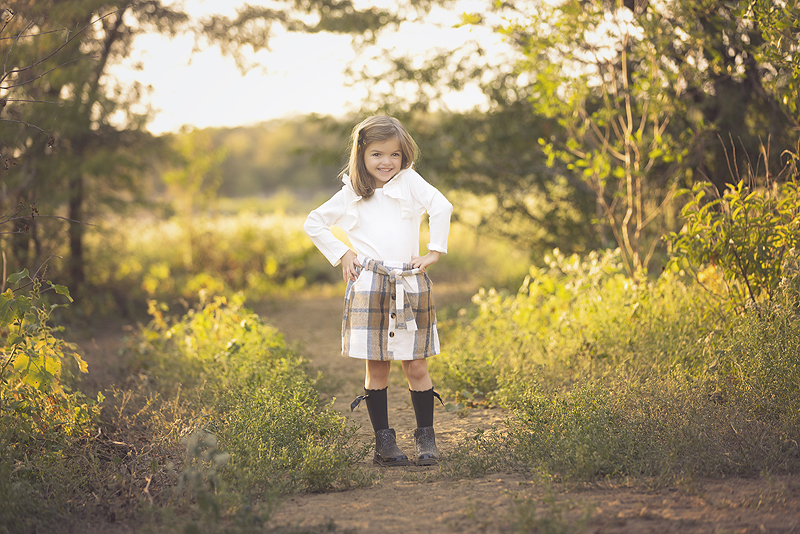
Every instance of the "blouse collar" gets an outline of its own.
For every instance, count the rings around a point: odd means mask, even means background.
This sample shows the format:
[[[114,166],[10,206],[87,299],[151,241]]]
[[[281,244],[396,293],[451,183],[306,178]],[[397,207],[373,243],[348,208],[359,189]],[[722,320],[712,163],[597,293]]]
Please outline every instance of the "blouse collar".
[[[410,199],[406,190],[403,186],[403,176],[409,172],[416,172],[409,168],[402,170],[383,186],[382,190],[384,195],[395,199],[400,203],[401,211],[402,218],[411,218],[414,213]],[[352,194],[346,208],[346,212],[351,218],[351,223],[347,229],[355,228],[359,223],[358,203],[365,199],[355,192],[351,179],[347,174],[342,175],[342,181],[346,189]]]

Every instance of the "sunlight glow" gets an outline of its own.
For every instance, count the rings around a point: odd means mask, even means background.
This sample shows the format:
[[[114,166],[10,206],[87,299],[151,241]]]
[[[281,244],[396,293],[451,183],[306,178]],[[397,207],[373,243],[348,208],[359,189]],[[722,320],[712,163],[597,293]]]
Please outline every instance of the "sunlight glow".
[[[366,88],[348,87],[345,72],[347,65],[355,59],[350,36],[327,34],[288,34],[284,32],[276,35],[270,43],[270,49],[249,55],[249,61],[258,65],[244,73],[238,70],[233,60],[214,47],[207,47],[193,53],[194,39],[186,34],[175,38],[150,34],[137,36],[131,57],[110,69],[110,74],[124,86],[138,82],[147,89],[143,103],[152,107],[153,117],[147,129],[156,134],[179,130],[185,126],[201,127],[250,125],[277,118],[314,113],[338,116],[357,110],[366,96]],[[405,52],[440,46],[451,46],[470,37],[471,28],[451,28],[459,19],[461,11],[438,11],[433,17],[447,27],[437,28],[423,24],[402,28],[401,32],[387,33],[379,44]],[[236,3],[223,0],[189,0],[184,8],[195,17],[216,13],[234,15]],[[483,95],[472,89],[452,96],[448,109],[460,109],[480,105]]]

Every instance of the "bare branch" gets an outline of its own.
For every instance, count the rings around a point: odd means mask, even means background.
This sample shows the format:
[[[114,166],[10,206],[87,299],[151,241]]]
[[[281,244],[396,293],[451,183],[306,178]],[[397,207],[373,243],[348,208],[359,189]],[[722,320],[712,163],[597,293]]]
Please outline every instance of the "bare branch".
[[[24,216],[12,217],[7,219],[2,222],[18,221],[29,220],[33,218],[49,218],[62,220],[68,222],[79,224],[87,226],[98,226],[94,224],[82,221],[76,220],[61,216],[51,215],[40,215],[36,214],[35,217],[28,215]],[[5,232],[8,233],[20,233],[18,232]]]
[[[19,40],[21,33],[29,29],[33,25],[33,21],[30,21],[25,27],[20,34],[14,37],[14,40],[12,44],[9,49],[5,59],[4,64],[3,70],[4,74],[2,78],[0,78],[0,82],[5,79],[6,75],[7,65],[9,59],[12,51],[14,47]]]
[[[2,118],[0,118],[0,121],[9,122],[19,123],[38,130],[43,133],[48,134],[46,135],[51,135],[50,132],[49,132],[34,124],[26,122],[26,121],[10,119]]]
[[[52,51],[44,57],[28,66],[6,72],[6,66],[4,63],[4,73],[0,80],[1,84],[11,73],[17,73],[32,69],[55,55],[67,46],[80,35],[96,23],[116,13],[123,11],[125,10],[123,9],[107,13],[90,22],[70,37],[60,46]],[[83,56],[81,59],[92,56]],[[6,62],[7,64],[8,56],[7,54]],[[31,25],[29,24],[26,29]]]
[[[13,37],[0,37],[0,41],[7,40],[26,38],[30,38],[37,37],[54,33],[58,33],[64,31],[64,29],[60,29],[58,30],[52,30],[40,32],[40,33],[24,35],[20,35]],[[5,24],[4,27],[5,29]]]
[[[49,70],[21,83],[4,86],[0,86],[0,89],[7,90],[12,88],[26,85],[52,72],[69,64],[86,59],[95,59],[95,56],[85,55],[65,62]],[[28,66],[20,70],[13,70],[7,73],[10,74],[17,72],[21,72],[28,69]],[[0,80],[0,84],[6,78],[5,74]]]
[[[63,103],[59,102],[51,101],[40,100],[20,99],[5,99],[6,102],[18,102],[39,103],[44,103],[61,105]]]
[[[39,267],[36,271],[31,278],[32,279],[39,277],[39,273],[44,269],[49,261],[54,257],[56,257],[60,259],[64,259],[62,257],[55,254],[51,254],[48,258],[41,263]],[[44,280],[43,275],[40,279],[40,280]]]

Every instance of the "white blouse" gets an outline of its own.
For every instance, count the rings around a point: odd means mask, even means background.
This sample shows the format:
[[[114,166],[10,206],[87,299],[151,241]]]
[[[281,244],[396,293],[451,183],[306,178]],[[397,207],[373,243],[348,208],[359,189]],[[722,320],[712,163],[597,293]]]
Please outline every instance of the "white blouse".
[[[410,262],[412,255],[419,255],[419,237],[422,213],[429,214],[430,242],[427,246],[428,250],[446,253],[451,215],[453,210],[452,204],[434,187],[427,182],[414,169],[406,169],[399,173],[381,188],[375,189],[375,193],[367,200],[356,194],[347,175],[342,178],[344,184],[341,190],[321,206],[310,213],[304,225],[304,230],[332,265],[336,266],[349,248],[332,234],[330,227],[336,225],[344,230],[357,254],[377,260],[393,262]]]

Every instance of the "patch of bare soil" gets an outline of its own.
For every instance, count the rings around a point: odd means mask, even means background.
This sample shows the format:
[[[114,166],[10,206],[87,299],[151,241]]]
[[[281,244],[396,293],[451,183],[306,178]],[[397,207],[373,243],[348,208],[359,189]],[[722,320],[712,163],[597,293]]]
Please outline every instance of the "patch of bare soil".
[[[653,488],[640,480],[631,485],[607,483],[582,486],[538,484],[517,473],[497,474],[475,479],[452,480],[434,477],[439,467],[373,468],[370,455],[362,464],[382,472],[381,481],[370,488],[327,494],[301,494],[286,500],[272,517],[271,525],[307,532],[349,531],[363,533],[488,533],[513,531],[522,532],[562,532],[566,531],[600,533],[722,533],[800,532],[800,476],[752,479],[693,480],[679,487]],[[373,437],[365,405],[351,413],[349,403],[363,391],[364,363],[340,355],[341,297],[278,301],[258,308],[265,320],[280,329],[289,343],[298,343],[304,356],[327,374],[323,386],[335,397],[334,407],[361,426],[361,435],[366,442]],[[501,410],[471,410],[465,415],[437,408],[435,424],[439,449],[444,452],[477,429],[499,424],[506,414]],[[393,368],[389,391],[389,421],[397,431],[399,446],[410,455],[413,451],[414,413],[399,363]],[[469,290],[437,287],[437,306],[468,304]]]

